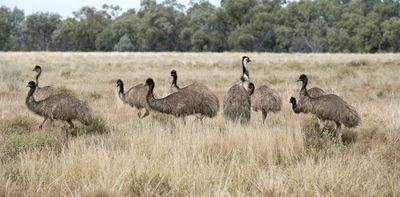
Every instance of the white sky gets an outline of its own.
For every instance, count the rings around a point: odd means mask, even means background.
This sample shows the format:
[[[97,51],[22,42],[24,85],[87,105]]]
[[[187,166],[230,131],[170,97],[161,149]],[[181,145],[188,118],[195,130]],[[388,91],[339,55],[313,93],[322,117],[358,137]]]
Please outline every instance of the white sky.
[[[124,12],[128,9],[135,8],[137,11],[140,7],[140,0],[0,0],[0,6],[5,6],[11,8],[17,7],[25,11],[25,15],[28,15],[38,11],[59,13],[64,18],[72,16],[72,12],[76,11],[80,8],[84,6],[88,6],[95,7],[100,9],[103,4],[119,5]],[[209,0],[209,2],[217,6],[220,6],[220,0]],[[188,8],[189,0],[177,0]],[[164,0],[157,0],[158,4]]]

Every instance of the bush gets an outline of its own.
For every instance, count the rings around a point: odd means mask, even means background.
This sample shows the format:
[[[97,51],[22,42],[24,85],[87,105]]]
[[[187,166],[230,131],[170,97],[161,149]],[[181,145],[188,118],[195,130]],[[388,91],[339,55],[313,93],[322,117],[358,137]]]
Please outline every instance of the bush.
[[[103,118],[99,117],[94,117],[90,125],[86,126],[81,124],[77,124],[75,128],[69,131],[72,135],[94,134],[104,134],[109,132],[109,128],[107,126],[106,122]]]
[[[327,146],[333,143],[331,142],[334,142],[336,126],[333,122],[329,121],[325,121],[325,124],[322,132],[319,131],[319,125],[317,119],[313,118],[314,119],[305,119],[302,123],[302,131],[304,135],[304,138],[306,146],[307,146],[319,149],[323,149],[329,147]],[[342,140],[344,144],[349,144],[354,143],[357,139],[357,133],[350,129],[346,128],[342,126]]]

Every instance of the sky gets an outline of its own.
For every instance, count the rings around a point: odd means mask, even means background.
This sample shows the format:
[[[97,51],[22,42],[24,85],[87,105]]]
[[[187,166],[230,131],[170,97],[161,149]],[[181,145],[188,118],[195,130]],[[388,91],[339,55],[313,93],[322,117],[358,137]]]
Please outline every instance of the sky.
[[[140,0],[0,0],[0,6],[5,6],[11,8],[17,7],[25,11],[25,15],[29,15],[36,12],[40,11],[45,12],[53,12],[58,13],[64,18],[73,16],[72,12],[79,10],[80,7],[87,6],[95,7],[100,9],[103,4],[119,5],[123,11],[133,8],[137,10],[140,8]],[[187,9],[190,0],[178,0],[178,2],[184,4]],[[221,5],[220,4],[220,0],[209,0],[209,2],[217,6]],[[160,3],[164,0],[157,0],[158,3]]]

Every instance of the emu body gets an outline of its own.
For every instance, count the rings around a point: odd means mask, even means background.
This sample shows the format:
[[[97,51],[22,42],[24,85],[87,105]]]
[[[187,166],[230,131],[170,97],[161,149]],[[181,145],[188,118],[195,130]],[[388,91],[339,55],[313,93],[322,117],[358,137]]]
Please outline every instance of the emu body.
[[[196,82],[187,86],[180,88],[177,83],[177,78],[178,78],[176,70],[172,70],[171,73],[172,78],[173,78],[172,82],[171,87],[174,92],[182,91],[191,90],[195,91],[203,95],[203,100],[199,100],[199,103],[203,103],[203,105],[210,105],[206,107],[212,109],[210,114],[214,114],[216,115],[219,110],[219,100],[217,96],[206,86],[200,83]]]
[[[117,82],[118,91],[118,95],[122,102],[127,104],[138,109],[139,110],[138,115],[139,118],[144,118],[150,114],[150,108],[147,103],[146,98],[147,93],[148,91],[148,87],[144,84],[139,84],[130,88],[126,93],[124,90],[124,85],[123,81],[119,79]],[[141,117],[141,113],[140,111],[141,109],[145,109],[145,114]]]
[[[36,100],[42,100],[52,95],[59,94],[62,92],[58,91],[52,87],[51,86],[47,86],[41,87],[39,85],[39,77],[41,76],[42,70],[40,66],[38,65],[36,65],[32,71],[34,71],[37,73],[35,79],[36,84],[36,88],[35,92],[33,96],[34,96]]]
[[[281,110],[282,102],[281,98],[278,96],[276,92],[267,86],[263,85],[255,90],[255,93],[251,96],[252,102],[252,107],[254,111],[261,111],[262,113],[262,117],[263,123],[267,117],[267,113],[270,112],[278,112]]]
[[[185,119],[186,116],[198,114],[209,117],[214,117],[217,113],[212,109],[211,109],[207,103],[207,99],[203,95],[198,92],[191,90],[184,90],[173,93],[163,98],[158,99],[154,97],[153,91],[155,85],[153,80],[150,78],[146,80],[146,85],[149,87],[148,92],[146,95],[146,100],[148,104],[151,109],[159,112],[167,114],[171,114],[175,116],[180,118]],[[196,102],[200,100],[201,102]]]
[[[361,120],[356,110],[341,98],[339,96],[332,94],[323,95],[318,97],[311,97],[308,92],[307,87],[308,80],[306,75],[301,75],[299,79],[303,83],[301,91],[301,94],[305,94],[302,102],[301,107],[302,112],[307,113],[311,113],[315,115],[319,119],[323,121],[328,120],[334,121],[336,124],[336,135],[337,139],[341,144],[341,128],[342,124],[348,127],[355,127],[360,124]]]
[[[42,128],[42,126],[46,121],[47,119],[54,120],[66,121],[70,124],[71,128],[74,127],[72,121],[77,120],[86,125],[89,125],[93,119],[92,115],[92,111],[90,107],[84,102],[70,95],[62,93],[50,96],[44,100],[36,101],[33,95],[35,91],[36,87],[35,83],[32,81],[28,83],[29,91],[25,102],[29,110],[40,116],[44,117],[43,121],[38,128]]]

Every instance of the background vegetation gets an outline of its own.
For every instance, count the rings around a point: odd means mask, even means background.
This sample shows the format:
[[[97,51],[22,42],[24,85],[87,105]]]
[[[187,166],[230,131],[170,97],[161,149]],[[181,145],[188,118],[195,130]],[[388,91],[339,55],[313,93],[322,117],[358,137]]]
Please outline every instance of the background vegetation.
[[[241,53],[107,53],[9,52],[0,54],[0,67],[7,71],[0,74],[0,196],[235,196],[400,196],[400,82],[400,56],[396,54],[292,54],[248,53],[253,61],[250,65],[252,80],[257,87],[265,84],[276,90],[283,99],[282,111],[276,114],[270,114],[264,125],[261,120],[261,114],[253,112],[250,124],[244,127],[225,121],[220,110],[217,117],[199,122],[190,117],[185,125],[182,121],[173,117],[155,113],[142,120],[137,119],[137,110],[126,105],[121,105],[116,96],[116,79],[124,79],[126,89],[144,81],[149,77],[155,78],[155,93],[162,98],[170,92],[170,69],[176,69],[180,77],[179,82],[182,86],[198,81],[209,86],[221,101],[226,92],[234,83],[238,83],[241,71]],[[42,119],[28,110],[24,103],[28,90],[25,84],[35,76],[32,69],[36,63],[44,68],[40,84],[68,90],[91,106],[95,114],[103,118],[91,132],[80,132],[66,140],[61,134],[62,123],[46,124],[43,130],[37,129]],[[357,109],[363,122],[357,129],[343,129],[345,145],[332,144],[330,133],[335,124],[327,125],[325,134],[321,139],[316,131],[316,121],[311,115],[293,114],[288,98],[299,94],[301,84],[296,81],[301,73],[309,74],[310,87],[317,86],[342,97]],[[105,127],[107,132],[95,133]]]
[[[301,0],[297,1],[273,0],[221,0],[221,7],[216,7],[204,0],[192,1],[189,8],[185,8],[175,0],[166,0],[158,5],[155,0],[141,0],[141,8],[137,10],[130,9],[123,13],[118,6],[104,5],[101,11],[91,7],[84,7],[73,13],[74,17],[63,19],[56,13],[46,13],[40,12],[25,16],[23,10],[16,8],[11,9],[6,7],[0,7],[0,50],[9,51],[218,51],[259,51],[284,52],[398,52],[400,48],[400,0]]]

